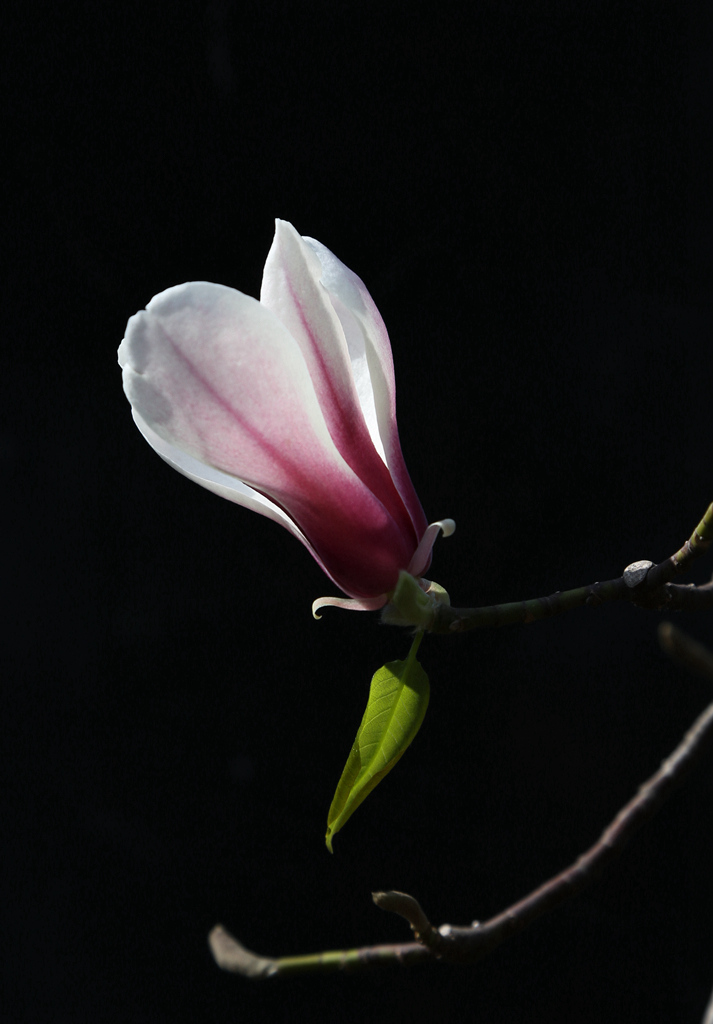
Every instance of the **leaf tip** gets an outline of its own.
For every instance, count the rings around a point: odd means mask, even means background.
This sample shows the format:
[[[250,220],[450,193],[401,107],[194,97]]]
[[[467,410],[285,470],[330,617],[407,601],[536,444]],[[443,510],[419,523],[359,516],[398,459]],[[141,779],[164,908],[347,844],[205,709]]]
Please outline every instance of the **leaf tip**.
[[[328,827],[325,838],[325,842],[328,850],[333,855],[332,836],[332,830]]]

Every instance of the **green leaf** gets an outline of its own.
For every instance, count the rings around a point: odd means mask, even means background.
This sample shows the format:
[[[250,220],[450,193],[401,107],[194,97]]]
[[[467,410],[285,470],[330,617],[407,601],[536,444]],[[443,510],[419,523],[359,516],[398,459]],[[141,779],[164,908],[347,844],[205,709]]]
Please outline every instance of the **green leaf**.
[[[415,657],[423,634],[419,632],[416,636],[406,661],[389,662],[378,670],[372,678],[367,707],[329,810],[326,843],[332,853],[332,839],[368,795],[394,766],[415,737],[422,723],[428,704],[430,690],[428,676]]]

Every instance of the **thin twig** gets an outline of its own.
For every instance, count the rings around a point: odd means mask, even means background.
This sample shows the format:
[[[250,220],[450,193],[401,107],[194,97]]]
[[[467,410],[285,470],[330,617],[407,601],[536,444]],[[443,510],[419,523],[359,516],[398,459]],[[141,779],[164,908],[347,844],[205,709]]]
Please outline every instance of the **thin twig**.
[[[428,948],[418,943],[390,944],[318,953],[292,957],[268,958],[260,956],[247,949],[220,925],[215,925],[208,937],[208,943],[217,965],[223,969],[256,980],[279,976],[284,977],[296,974],[329,973],[340,971],[347,972],[374,967],[384,964],[400,963],[409,965],[429,961],[432,957]]]
[[[676,585],[669,582],[678,574],[689,569],[693,561],[705,553],[713,540],[713,502],[684,545],[674,554],[659,564],[643,561],[633,562],[618,578],[525,601],[475,608],[453,608],[446,604],[436,604],[432,623],[428,626],[429,633],[448,634],[474,629],[529,623],[586,605],[597,606],[607,601],[624,600],[643,608],[662,610],[696,610],[713,607],[713,585]]]
[[[488,921],[464,927],[444,925],[434,930],[417,901],[406,894],[393,892],[373,894],[374,901],[383,908],[394,911],[407,919],[420,941],[408,943],[367,947],[274,959],[261,957],[247,950],[219,925],[210,932],[209,943],[217,964],[224,969],[255,978],[365,968],[387,963],[416,964],[435,958],[464,963],[474,963],[506,940],[531,925],[536,919],[572,898],[593,882],[600,872],[619,856],[636,831],[655,814],[701,756],[707,741],[713,738],[713,706],[712,702],[699,717],[670,756],[614,819],[596,843],[573,864],[523,899]],[[693,666],[713,681],[713,655],[668,622],[659,629],[661,644],[666,651],[687,666]]]

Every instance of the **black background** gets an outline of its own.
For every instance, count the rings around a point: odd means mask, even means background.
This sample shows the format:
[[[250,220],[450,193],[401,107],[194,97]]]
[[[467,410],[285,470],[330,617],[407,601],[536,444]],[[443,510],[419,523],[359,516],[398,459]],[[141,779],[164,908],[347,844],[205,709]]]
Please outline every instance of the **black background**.
[[[321,623],[310,619],[311,600],[335,590],[287,532],[192,485],[158,460],[133,426],[114,357],[127,318],[163,288],[191,279],[214,280],[256,295],[276,215],[322,241],[365,280],[391,331],[403,452],[429,519],[453,516],[458,532],[437,544],[431,573],[460,605],[528,598],[618,575],[631,560],[666,558],[684,541],[712,498],[710,467],[710,34],[705,3],[490,3],[433,7],[370,2],[233,4],[218,0],[164,6],[131,0],[118,4],[12,5],[6,17],[6,105],[11,127],[6,223],[3,464],[8,594],[3,744],[9,756],[4,819],[7,996],[15,1018],[30,1021],[488,1021],[700,1021],[712,984],[711,757],[595,888],[472,968],[445,967],[253,984],[216,969],[204,939],[218,919],[255,951],[275,956],[408,938],[401,921],[373,908],[370,891],[393,886],[416,894],[436,923],[492,916],[578,856],[670,750],[711,697],[710,687],[672,667],[657,650],[657,615],[614,604],[535,625],[426,641],[420,654],[432,682],[431,707],[414,747],[325,852],[326,812],[378,665],[407,653],[408,637],[368,616],[327,610]],[[707,613],[677,619],[693,636],[713,642]]]

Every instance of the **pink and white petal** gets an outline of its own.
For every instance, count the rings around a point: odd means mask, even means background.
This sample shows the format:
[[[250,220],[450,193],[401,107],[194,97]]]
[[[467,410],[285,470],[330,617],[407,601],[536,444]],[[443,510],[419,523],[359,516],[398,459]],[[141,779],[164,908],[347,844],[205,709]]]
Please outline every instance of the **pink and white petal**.
[[[340,322],[325,291],[319,284],[319,262],[290,223],[276,219],[275,234],[265,265],[260,296],[261,305],[272,312],[298,342],[317,393],[324,416],[336,445],[341,450],[363,442],[366,430],[354,384],[346,341]]]
[[[329,571],[313,547],[297,525],[284,511],[265,496],[237,479],[193,458],[160,437],[144,421],[134,409],[132,415],[139,430],[147,442],[165,462],[184,476],[215,494],[272,520],[285,528],[304,545],[326,575],[331,577]],[[375,598],[354,599],[330,597],[316,600],[313,604],[313,614],[323,606],[329,605],[351,610],[379,610],[386,602],[386,594]]]
[[[365,369],[369,377],[368,387],[371,392],[370,403],[374,405],[379,424],[395,416],[395,384],[392,352],[387,330],[377,307],[363,281],[340,260],[325,245],[310,237],[302,239],[318,258],[320,266],[320,280],[329,295],[343,325],[345,318],[353,318],[360,326],[363,339],[356,350],[361,360],[363,351],[367,359]],[[355,378],[361,376],[363,370],[355,369]],[[367,388],[358,386],[360,394]]]
[[[391,345],[386,327],[379,311],[363,281],[320,242],[308,237],[303,240],[314,251],[320,262],[320,280],[328,293],[342,325],[352,359],[357,391],[372,438],[377,434],[380,441],[373,441],[387,464],[398,491],[410,515],[416,534],[420,537],[428,523],[408,473],[401,450],[396,418],[394,372]]]
[[[376,448],[357,391],[349,344],[330,296],[321,283],[322,266],[314,251],[299,235],[291,224],[278,219],[273,242],[265,266],[261,291],[261,304],[275,314],[298,342],[316,390],[329,431],[338,450],[366,486],[381,499],[391,514],[406,529],[410,529],[407,511],[386,465],[384,449],[378,434]],[[361,373],[360,382],[369,386],[368,374]],[[358,339],[363,353],[364,345],[357,327]],[[414,541],[419,538],[414,529]]]
[[[258,490],[265,481],[279,489],[290,486],[297,464],[300,474],[323,471],[324,462],[334,461],[334,449],[298,345],[280,322],[254,299],[227,287],[199,282],[174,287],[154,297],[145,309],[130,319],[119,353],[127,396],[144,421],[159,435],[192,456],[238,478],[254,482]]]
[[[344,461],[331,438],[299,347],[284,326],[255,300],[226,287],[199,282],[172,288],[153,298],[146,310],[131,318],[120,351],[125,389],[134,410],[152,431],[188,456],[237,479],[269,498],[297,525],[330,578],[351,597],[372,597],[393,588],[399,569],[410,560],[416,543],[410,534]]]
[[[215,494],[271,519],[287,529],[309,549],[311,554],[316,557],[315,552],[299,528],[282,509],[268,498],[242,481],[207,464],[196,459],[161,437],[144,421],[139,413],[134,409],[132,414],[137,427],[145,439],[165,462],[184,476]]]

